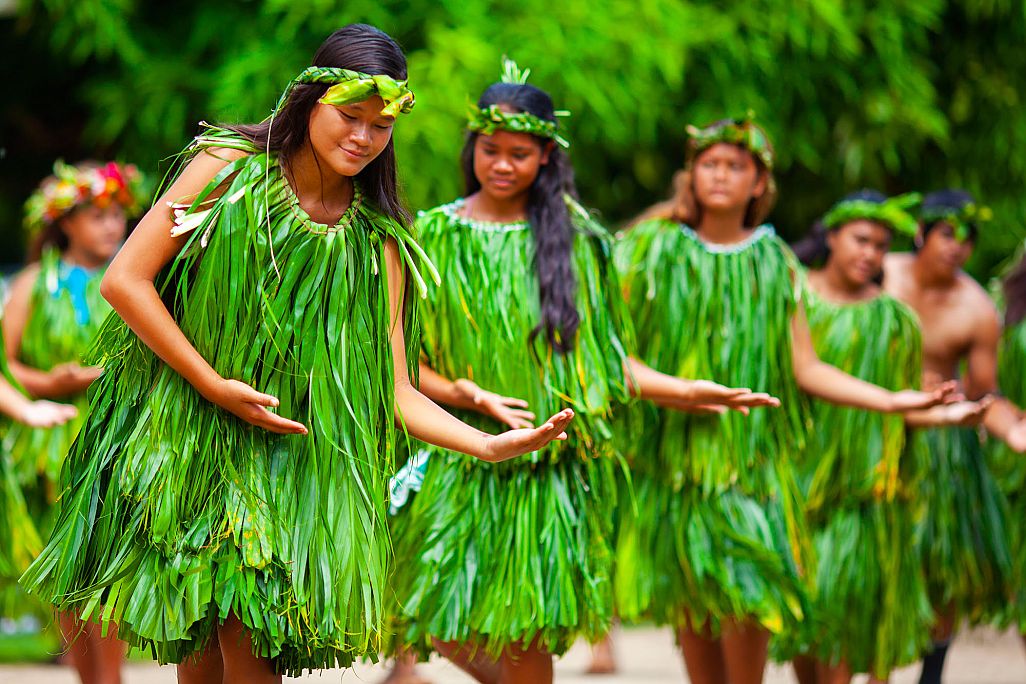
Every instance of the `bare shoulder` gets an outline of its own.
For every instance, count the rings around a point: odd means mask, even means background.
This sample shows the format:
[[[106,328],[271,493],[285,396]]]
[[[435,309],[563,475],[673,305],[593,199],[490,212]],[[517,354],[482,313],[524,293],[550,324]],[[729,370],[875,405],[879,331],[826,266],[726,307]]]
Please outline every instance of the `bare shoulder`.
[[[187,203],[206,187],[224,168],[235,161],[249,155],[247,151],[230,148],[214,147],[204,149],[192,158],[165,194],[164,200],[179,203]],[[211,198],[221,195],[227,186],[228,178],[219,185],[216,191],[210,194]]]
[[[999,323],[1000,319],[997,307],[985,289],[975,279],[963,272],[958,275],[959,299],[959,306],[967,312],[972,311],[976,321],[981,324]]]
[[[894,293],[901,291],[900,286],[906,282],[910,274],[914,258],[914,254],[901,252],[902,253],[890,253],[885,256],[883,264],[884,282],[884,289],[889,292]]]

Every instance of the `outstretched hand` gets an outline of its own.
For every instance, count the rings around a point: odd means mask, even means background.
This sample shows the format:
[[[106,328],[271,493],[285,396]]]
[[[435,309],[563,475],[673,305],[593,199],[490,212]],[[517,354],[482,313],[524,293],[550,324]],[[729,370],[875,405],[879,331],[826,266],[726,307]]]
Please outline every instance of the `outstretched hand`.
[[[943,406],[945,420],[950,425],[965,427],[980,425],[988,409],[993,403],[993,397],[987,396],[978,401],[957,401]]]
[[[49,428],[64,424],[78,415],[78,410],[74,405],[62,404],[44,400],[39,400],[28,403],[18,419],[27,426],[38,428]]]
[[[222,379],[213,389],[203,394],[208,400],[253,425],[277,434],[307,434],[307,428],[301,423],[287,419],[267,410],[279,406],[279,401],[275,397],[258,391],[245,383],[235,380]]]
[[[692,395],[687,403],[694,406],[713,405],[720,405],[729,408],[739,410],[755,407],[780,407],[780,400],[767,393],[761,392],[754,392],[748,388],[732,388],[707,380],[696,380],[691,382]]]
[[[540,449],[555,440],[565,440],[567,436],[565,430],[574,417],[573,409],[565,409],[550,418],[547,422],[536,428],[514,429],[500,434],[487,437],[484,450],[481,459],[490,462],[501,462]]]
[[[513,429],[532,428],[536,415],[528,410],[528,403],[522,399],[507,397],[483,389],[469,379],[459,379],[453,382],[455,387],[463,396],[472,401],[477,411]]]
[[[904,390],[893,393],[891,410],[898,413],[915,410],[927,409],[940,404],[949,402],[955,398],[954,394],[957,389],[957,383],[949,380],[930,391]]]

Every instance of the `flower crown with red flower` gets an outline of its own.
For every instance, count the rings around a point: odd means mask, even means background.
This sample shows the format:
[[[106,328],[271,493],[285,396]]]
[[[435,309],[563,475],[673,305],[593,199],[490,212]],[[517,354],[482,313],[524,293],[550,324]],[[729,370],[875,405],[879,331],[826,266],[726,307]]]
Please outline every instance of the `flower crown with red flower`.
[[[54,165],[53,174],[42,181],[39,187],[26,202],[24,225],[30,234],[36,234],[79,206],[90,204],[103,208],[117,202],[129,215],[137,215],[142,209],[141,175],[134,165],[122,165],[112,161],[102,165],[86,163],[76,166],[58,160]]]

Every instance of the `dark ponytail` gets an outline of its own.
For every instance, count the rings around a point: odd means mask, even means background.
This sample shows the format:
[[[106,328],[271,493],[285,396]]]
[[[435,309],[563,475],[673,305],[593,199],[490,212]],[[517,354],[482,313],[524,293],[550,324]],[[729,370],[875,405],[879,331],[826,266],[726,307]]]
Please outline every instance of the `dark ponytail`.
[[[572,349],[580,319],[575,300],[576,288],[571,255],[575,230],[563,195],[577,196],[571,163],[565,151],[552,143],[548,164],[542,165],[529,191],[528,216],[535,242],[535,263],[539,286],[541,319],[531,334],[532,338],[543,332],[547,341],[556,351],[565,352]],[[543,119],[555,121],[554,106],[550,96],[539,88],[526,84],[496,83],[485,90],[477,106],[504,105],[517,112],[527,112]],[[474,174],[474,149],[479,133],[470,132],[461,155],[467,195],[478,192],[482,186]],[[539,145],[551,144],[549,139],[538,137]]]
[[[400,81],[407,78],[406,59],[399,45],[389,36],[377,28],[364,24],[350,24],[337,30],[326,39],[314,55],[311,66],[342,68],[374,75],[382,73]],[[283,166],[287,168],[291,157],[309,141],[309,121],[312,111],[329,86],[325,84],[297,84],[284,105],[273,118],[257,124],[225,125],[226,129],[233,130],[251,141],[260,149],[278,153]],[[411,224],[411,215],[399,197],[394,139],[390,139],[383,151],[356,176],[366,194],[383,213],[404,225]]]

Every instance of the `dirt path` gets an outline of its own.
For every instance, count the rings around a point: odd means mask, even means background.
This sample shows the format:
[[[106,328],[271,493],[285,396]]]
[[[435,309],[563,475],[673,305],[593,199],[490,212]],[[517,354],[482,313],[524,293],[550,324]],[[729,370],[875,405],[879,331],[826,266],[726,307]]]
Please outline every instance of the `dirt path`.
[[[588,648],[580,643],[556,665],[556,682],[570,684],[679,684],[686,681],[678,655],[672,645],[669,632],[650,629],[631,629],[617,634],[617,649],[622,665],[621,675],[605,677],[587,677],[580,674],[588,659]],[[1012,633],[1000,634],[990,630],[978,630],[960,636],[951,650],[945,684],[1020,684],[1026,681],[1026,656],[1016,636]],[[75,684],[76,680],[70,670],[54,666],[40,667],[0,666],[0,684]],[[385,670],[382,666],[361,666],[350,672],[332,671],[286,681],[355,684],[375,684],[383,678]],[[125,684],[175,684],[174,668],[134,663],[126,669]],[[445,661],[435,660],[421,668],[434,684],[473,684],[471,680]],[[767,684],[793,684],[794,680],[787,668],[773,667],[767,676]],[[915,684],[919,669],[913,667],[899,672],[891,680],[896,684]]]

